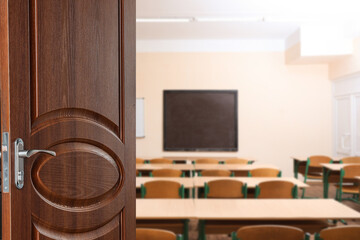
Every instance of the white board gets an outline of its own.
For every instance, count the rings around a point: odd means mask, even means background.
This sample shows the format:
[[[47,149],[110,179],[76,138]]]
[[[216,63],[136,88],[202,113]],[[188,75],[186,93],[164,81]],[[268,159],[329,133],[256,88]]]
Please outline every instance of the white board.
[[[136,137],[145,137],[144,126],[144,98],[137,98],[136,101]]]

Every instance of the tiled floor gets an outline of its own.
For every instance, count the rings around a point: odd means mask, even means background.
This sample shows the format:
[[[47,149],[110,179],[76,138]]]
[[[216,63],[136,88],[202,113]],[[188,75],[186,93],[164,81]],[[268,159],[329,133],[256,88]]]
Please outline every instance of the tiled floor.
[[[323,188],[321,183],[310,183],[311,187],[306,190],[306,197],[322,197]],[[193,240],[197,239],[197,221],[191,221],[189,226],[190,232],[190,240]],[[231,238],[225,235],[207,235],[207,240],[230,240]],[[343,201],[343,203],[352,208],[360,212],[360,204],[358,204],[348,201]],[[334,198],[335,194],[335,187],[330,187],[329,194],[329,198]],[[356,224],[360,225],[360,220],[356,221],[348,221],[348,224]]]

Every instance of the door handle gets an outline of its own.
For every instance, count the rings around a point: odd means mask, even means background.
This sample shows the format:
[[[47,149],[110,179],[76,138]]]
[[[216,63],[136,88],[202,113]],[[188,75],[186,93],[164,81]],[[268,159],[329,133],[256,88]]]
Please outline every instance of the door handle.
[[[15,184],[18,189],[22,189],[24,185],[24,158],[28,158],[34,155],[34,154],[41,153],[50,154],[48,155],[56,156],[56,154],[54,151],[44,150],[24,150],[24,143],[22,139],[18,137],[15,142],[14,150],[15,156]]]

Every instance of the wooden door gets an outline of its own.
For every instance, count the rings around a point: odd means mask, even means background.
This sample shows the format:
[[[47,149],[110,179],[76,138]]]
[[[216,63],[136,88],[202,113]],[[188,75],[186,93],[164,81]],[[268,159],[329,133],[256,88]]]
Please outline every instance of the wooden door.
[[[1,133],[9,132],[9,150],[10,158],[9,174],[10,188],[8,193],[3,193],[3,239],[21,240],[30,239],[110,239],[135,239],[135,0],[1,0],[0,11]],[[25,180],[23,189],[17,189],[14,183],[14,143],[18,137],[24,141],[25,149],[43,149],[55,151],[57,155],[37,154],[25,160]]]

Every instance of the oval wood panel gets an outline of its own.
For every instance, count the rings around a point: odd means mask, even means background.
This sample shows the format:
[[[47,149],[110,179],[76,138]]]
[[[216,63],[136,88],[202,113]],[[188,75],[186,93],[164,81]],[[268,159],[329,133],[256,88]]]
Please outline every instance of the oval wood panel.
[[[58,155],[54,157],[42,154],[35,161],[32,170],[32,181],[38,193],[51,202],[56,204],[74,207],[79,206],[87,206],[98,203],[110,197],[116,190],[120,183],[121,177],[121,166],[119,160],[115,161],[110,155],[103,150],[93,145],[82,143],[62,143],[52,148]]]

